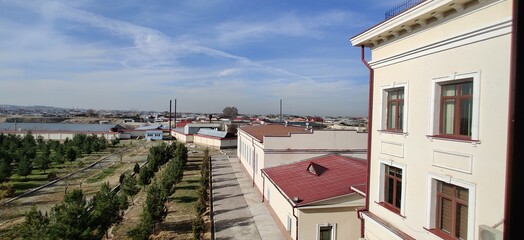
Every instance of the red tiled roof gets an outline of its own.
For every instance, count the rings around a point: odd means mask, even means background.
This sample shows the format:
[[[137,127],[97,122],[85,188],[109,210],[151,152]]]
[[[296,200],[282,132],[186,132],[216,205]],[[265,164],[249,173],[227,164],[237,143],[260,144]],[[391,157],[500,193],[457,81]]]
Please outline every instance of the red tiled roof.
[[[336,197],[345,195],[356,192],[350,187],[365,185],[367,178],[367,161],[350,158],[335,154],[331,154],[291,164],[268,168],[262,170],[269,179],[282,190],[284,195],[291,200],[297,196],[300,200],[296,206],[302,206]],[[315,166],[315,170],[322,168],[322,174],[314,174],[307,169],[311,166]]]
[[[290,136],[291,133],[311,133],[305,130],[305,128],[301,127],[291,126],[287,126],[275,124],[270,125],[264,125],[250,126],[240,127],[239,129],[247,133],[255,138],[261,142],[263,142],[263,136]]]

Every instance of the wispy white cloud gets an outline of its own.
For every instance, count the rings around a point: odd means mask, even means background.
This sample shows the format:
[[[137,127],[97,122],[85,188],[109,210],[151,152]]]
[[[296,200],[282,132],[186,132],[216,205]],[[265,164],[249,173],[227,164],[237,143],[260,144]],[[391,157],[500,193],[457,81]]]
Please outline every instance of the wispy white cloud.
[[[0,103],[29,104],[34,103],[68,107],[115,109],[162,109],[167,99],[178,98],[182,107],[186,106],[188,111],[219,111],[225,106],[236,105],[242,111],[267,113],[274,112],[273,103],[282,98],[286,100],[289,113],[327,114],[333,112],[363,111],[362,101],[353,99],[365,99],[366,91],[360,92],[367,85],[360,82],[366,73],[358,61],[347,60],[339,56],[313,55],[329,48],[338,50],[339,46],[321,46],[322,38],[332,34],[331,29],[350,24],[354,14],[350,11],[329,10],[307,15],[299,10],[286,10],[262,19],[239,17],[233,19],[250,19],[243,22],[224,17],[205,28],[200,25],[193,30],[188,20],[179,15],[169,21],[177,31],[148,22],[130,21],[134,16],[106,15],[91,4],[102,4],[96,1],[71,2],[61,1],[0,2],[0,5],[16,6],[29,12],[33,19],[24,21],[0,17],[0,76]],[[274,44],[274,39],[284,42],[286,37],[308,38],[317,41],[318,45],[302,47],[290,44],[289,48],[306,48],[315,49],[308,58],[285,52],[260,58],[253,53],[260,45]],[[203,1],[196,4],[182,1],[187,9],[177,9],[177,13],[190,9],[205,9],[209,12],[214,9]],[[169,12],[156,5],[151,11],[158,11],[162,18],[169,18]],[[135,6],[128,6],[133,9],[138,9],[140,17],[146,19],[151,12],[146,13]],[[245,45],[248,51],[240,50],[233,45]],[[351,49],[351,45],[347,44],[343,48]],[[184,27],[191,30],[181,31]]]

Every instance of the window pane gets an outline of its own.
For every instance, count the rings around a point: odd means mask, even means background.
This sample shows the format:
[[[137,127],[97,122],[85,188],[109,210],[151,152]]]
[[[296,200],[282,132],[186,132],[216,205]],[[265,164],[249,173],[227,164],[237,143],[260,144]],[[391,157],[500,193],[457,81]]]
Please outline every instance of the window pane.
[[[394,179],[393,179],[389,177],[387,179],[386,177],[385,201],[386,202],[390,204],[393,204],[394,185]]]
[[[472,95],[473,93],[473,83],[471,82],[468,82],[460,84],[460,95]]]
[[[454,96],[456,95],[455,90],[456,92],[456,85],[452,84],[454,85],[445,85],[441,87],[442,96]]]
[[[331,240],[331,237],[332,233],[331,235],[332,230],[331,226],[327,227],[320,227],[320,240]]]
[[[463,205],[458,205],[457,207],[456,232],[456,237],[460,238],[461,239],[466,239],[467,237],[467,231],[468,213],[468,207]]]
[[[402,186],[401,181],[397,181],[396,184],[396,199],[395,206],[400,209],[401,198],[401,194]]]
[[[460,110],[460,135],[464,135],[471,136],[471,132],[472,114],[472,100],[470,99],[463,99],[459,102],[461,103]]]
[[[462,188],[463,187],[457,187],[456,194],[456,196],[457,198],[466,202],[468,201],[468,189]]]
[[[453,99],[449,99],[444,101],[443,105],[442,114],[442,123],[441,130],[443,134],[453,134],[454,126],[454,122],[455,100]]]
[[[396,108],[396,102],[389,102],[388,105],[388,117],[387,128],[390,129],[394,129],[396,126],[396,115],[397,117]]]
[[[440,192],[446,195],[446,196],[450,196],[450,197],[454,196],[454,189],[453,185],[448,184],[443,182],[439,182],[439,187],[440,185],[439,192]]]
[[[399,103],[399,107],[398,126],[399,126],[398,129],[401,130],[403,129],[403,111],[404,103],[402,99]]]
[[[405,90],[402,89],[398,90],[398,99],[404,99],[404,91]]]
[[[451,233],[451,229],[452,211],[452,207],[451,200],[443,198],[441,198],[440,201],[440,209],[439,216],[440,221],[439,224],[440,224],[439,228],[444,231],[448,233]]]
[[[391,100],[397,99],[397,91],[389,91],[388,94],[388,99]]]

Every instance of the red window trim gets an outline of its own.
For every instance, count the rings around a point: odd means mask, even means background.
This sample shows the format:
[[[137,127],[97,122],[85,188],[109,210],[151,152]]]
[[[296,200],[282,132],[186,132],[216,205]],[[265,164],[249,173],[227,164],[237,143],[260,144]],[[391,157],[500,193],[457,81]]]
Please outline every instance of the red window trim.
[[[400,118],[403,118],[399,111],[400,107],[399,108],[400,103],[404,104],[404,97],[401,98],[403,99],[399,99],[399,94],[402,90],[403,96],[404,94],[404,88],[402,87],[403,88],[399,88],[389,89],[385,91],[389,94],[388,95],[386,98],[386,123],[385,130],[395,132],[402,132],[403,130],[403,126],[400,126]],[[397,113],[395,117],[396,117],[395,127],[393,128],[389,128],[389,120],[390,122],[389,115],[389,110],[390,102],[394,102],[396,103],[396,107],[395,108]],[[394,99],[390,100],[389,97],[390,93],[397,93],[397,99]]]
[[[452,96],[443,96],[441,91],[440,97],[439,122],[439,135],[445,136],[462,138],[462,137],[471,139],[471,135],[462,135],[458,132],[460,132],[460,119],[461,103],[464,99],[468,99],[473,100],[473,94],[467,95],[460,95],[461,88],[460,84],[469,83],[473,84],[473,80],[469,80],[465,81],[462,81],[449,83],[440,85],[442,89],[443,86],[455,85],[455,89],[456,95]],[[453,116],[454,114],[453,129],[453,134],[447,134],[443,133],[443,107],[445,100],[453,99],[455,103],[454,111]]]
[[[422,228],[429,232],[445,240],[456,240],[457,238],[451,236],[441,230],[437,228],[433,228],[429,229],[424,227]]]
[[[402,187],[402,178],[396,177],[398,176],[389,175],[386,170],[388,167],[391,168],[400,169],[402,172],[402,169],[400,168],[388,165],[385,165],[384,172],[384,187],[383,192],[384,190],[384,196],[387,194],[386,191],[387,180],[390,178],[393,179],[394,183],[393,195],[392,197],[394,204],[396,200],[397,188],[397,180],[401,186],[399,187]],[[397,213],[398,215],[400,212],[400,206],[398,209],[396,206],[385,201],[381,202],[385,207]],[[404,174],[403,171],[402,174]]]
[[[393,206],[392,205],[385,202],[376,202],[375,200],[375,203],[383,207],[400,216],[401,217],[405,218],[406,217],[400,214],[400,209]]]
[[[396,134],[399,135],[405,135],[408,133],[406,132],[405,132],[402,130],[397,131],[389,129],[378,129],[380,130],[376,130],[382,133]]]
[[[455,228],[456,224],[457,217],[455,209],[456,205],[460,204],[469,207],[468,202],[463,200],[456,198],[457,188],[463,188],[456,185],[437,180],[436,199],[436,205],[435,224],[438,225],[440,221],[439,217],[440,210],[439,199],[444,198],[450,200],[452,203],[452,210],[451,212],[452,216],[450,224],[452,228],[451,233],[447,233],[436,226],[435,229],[438,233],[446,235],[450,239],[458,239],[453,236],[457,231]],[[439,183],[450,185],[453,187],[453,195],[448,195],[438,191],[438,187]],[[469,189],[468,191],[468,198],[469,196]]]
[[[448,135],[443,135],[439,134],[441,135],[426,135],[426,137],[431,138],[433,138],[445,140],[452,140],[464,142],[479,143],[480,143],[480,140],[474,140],[469,136]]]

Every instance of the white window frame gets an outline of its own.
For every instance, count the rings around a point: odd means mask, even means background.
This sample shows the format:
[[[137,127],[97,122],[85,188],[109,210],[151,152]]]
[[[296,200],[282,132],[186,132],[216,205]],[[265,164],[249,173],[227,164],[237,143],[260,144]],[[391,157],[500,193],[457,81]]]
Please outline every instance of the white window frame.
[[[292,229],[293,220],[289,214],[287,215],[286,216],[286,228],[287,230],[291,235]]]
[[[387,105],[388,91],[403,88],[404,92],[404,104],[402,118],[403,118],[402,133],[407,133],[408,125],[408,109],[409,105],[408,96],[409,98],[408,91],[408,82],[402,82],[400,83],[395,83],[387,85],[381,87],[381,95],[382,101],[380,101],[380,110],[381,108],[380,117],[380,130],[385,131],[387,130]]]
[[[385,166],[390,166],[402,169],[401,199],[400,210],[400,216],[405,216],[406,189],[407,180],[407,166],[403,164],[395,162],[391,160],[379,159],[378,164],[379,164],[378,168],[379,170],[377,179],[379,179],[378,186],[377,198],[376,201],[379,202],[384,202],[384,198],[385,198],[384,194],[385,182],[384,176],[385,172]]]
[[[316,227],[316,240],[320,240],[320,228],[323,227],[332,227],[331,238],[332,240],[336,240],[336,223],[324,223],[320,224],[317,224]]]
[[[441,175],[436,173],[428,172],[427,193],[426,220],[426,224],[425,229],[431,229],[436,228],[436,190],[437,180],[440,181],[467,189],[468,189],[468,231],[467,233],[468,239],[473,238],[475,233],[475,213],[476,205],[475,207],[476,197],[476,185],[473,183],[467,182],[460,179],[454,178],[448,175]]]
[[[447,76],[437,77],[432,79],[430,97],[431,95],[430,108],[430,119],[428,136],[438,135],[440,132],[440,105],[441,85],[450,83],[459,82],[466,79],[472,79],[473,83],[472,112],[471,140],[479,140],[479,121],[480,99],[480,76],[481,72],[479,71],[468,72],[464,73],[453,73]]]
[[[254,160],[255,168],[255,175],[258,175],[259,168],[258,165],[258,156],[259,156],[257,152],[256,151],[255,149],[255,162]]]

